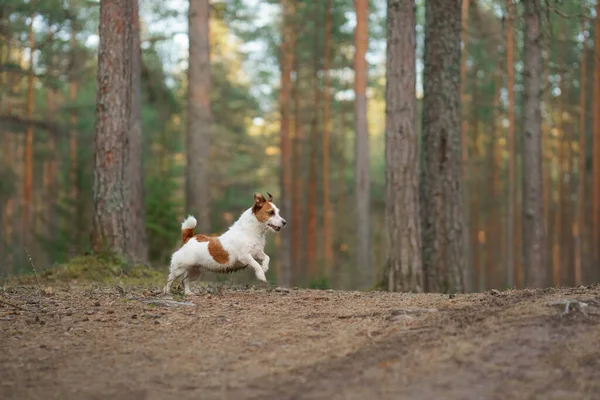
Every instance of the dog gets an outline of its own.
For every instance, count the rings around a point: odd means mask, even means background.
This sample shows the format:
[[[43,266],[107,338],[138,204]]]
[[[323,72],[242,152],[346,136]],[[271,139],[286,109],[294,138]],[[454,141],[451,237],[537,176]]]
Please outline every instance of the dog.
[[[273,202],[273,197],[268,193],[268,201],[261,193],[254,193],[254,205],[245,211],[233,225],[224,233],[216,238],[200,234],[193,234],[197,223],[196,219],[190,215],[182,222],[181,231],[182,247],[172,254],[170,268],[170,273],[164,291],[165,295],[170,293],[173,282],[182,276],[185,296],[192,294],[190,287],[190,281],[197,279],[203,270],[219,273],[229,273],[238,271],[248,267],[252,268],[257,279],[263,282],[267,282],[265,274],[268,270],[270,258],[264,251],[267,232],[277,233],[288,224],[280,214],[278,208]]]

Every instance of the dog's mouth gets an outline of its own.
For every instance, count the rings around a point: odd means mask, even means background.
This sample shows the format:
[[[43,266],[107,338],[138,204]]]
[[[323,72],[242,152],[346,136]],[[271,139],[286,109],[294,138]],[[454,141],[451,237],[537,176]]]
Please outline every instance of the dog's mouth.
[[[269,227],[273,230],[277,232],[279,232],[281,229],[281,227],[273,225],[274,224],[267,224],[268,228]]]

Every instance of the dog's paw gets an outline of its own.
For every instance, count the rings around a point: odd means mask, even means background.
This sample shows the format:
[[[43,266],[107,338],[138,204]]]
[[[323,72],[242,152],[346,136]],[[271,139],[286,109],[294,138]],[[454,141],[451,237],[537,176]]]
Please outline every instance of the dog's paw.
[[[264,273],[268,272],[269,268],[269,265],[267,264],[265,264],[261,266],[264,272]]]
[[[267,283],[267,281],[266,277],[264,273],[260,274],[258,274],[256,275],[257,279],[258,279],[263,282],[266,283]]]

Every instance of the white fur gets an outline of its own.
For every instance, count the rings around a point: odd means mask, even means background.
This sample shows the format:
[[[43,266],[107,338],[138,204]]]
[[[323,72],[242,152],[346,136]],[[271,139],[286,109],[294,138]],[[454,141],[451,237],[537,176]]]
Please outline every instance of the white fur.
[[[192,216],[191,215],[187,217],[182,224],[181,228],[182,230],[187,229],[193,229],[195,228],[197,224],[197,220]]]
[[[167,283],[164,289],[165,294],[169,293],[174,280],[183,276],[184,293],[187,295],[192,293],[189,286],[189,281],[198,278],[202,270],[220,273],[236,271],[248,267],[253,269],[256,277],[263,282],[267,282],[265,275],[269,268],[270,257],[263,252],[266,242],[266,235],[268,231],[276,231],[268,225],[284,228],[286,222],[279,214],[279,209],[272,203],[270,204],[276,213],[265,222],[260,222],[253,213],[251,208],[245,211],[235,223],[223,234],[219,238],[221,245],[229,255],[229,261],[225,264],[220,264],[213,259],[208,250],[208,242],[198,242],[194,236],[172,255],[169,275]],[[182,230],[194,228],[197,221],[193,216],[189,216],[182,224]]]

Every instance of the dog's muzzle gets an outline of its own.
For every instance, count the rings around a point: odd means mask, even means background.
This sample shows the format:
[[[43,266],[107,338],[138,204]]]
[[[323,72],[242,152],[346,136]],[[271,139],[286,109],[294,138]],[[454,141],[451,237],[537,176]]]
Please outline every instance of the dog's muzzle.
[[[270,227],[274,230],[278,232],[281,230],[281,227],[273,225],[274,224],[268,224],[269,228]]]

